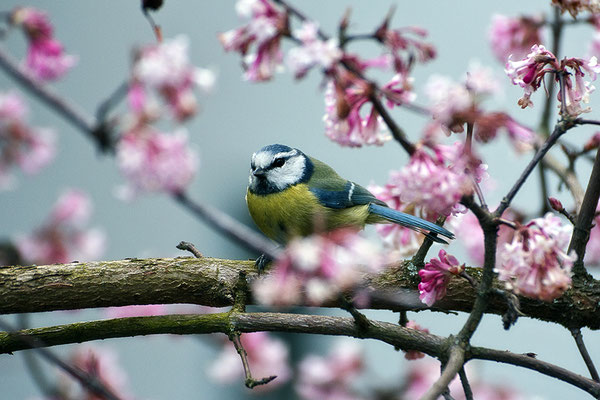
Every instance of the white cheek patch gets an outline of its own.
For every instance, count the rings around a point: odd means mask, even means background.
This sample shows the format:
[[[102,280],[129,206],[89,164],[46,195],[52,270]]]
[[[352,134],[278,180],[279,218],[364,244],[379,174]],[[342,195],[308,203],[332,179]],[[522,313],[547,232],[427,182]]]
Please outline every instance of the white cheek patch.
[[[298,183],[301,179],[304,173],[306,164],[304,157],[296,156],[288,159],[282,167],[272,169],[267,173],[267,177],[270,182],[280,190],[282,190],[291,185]]]

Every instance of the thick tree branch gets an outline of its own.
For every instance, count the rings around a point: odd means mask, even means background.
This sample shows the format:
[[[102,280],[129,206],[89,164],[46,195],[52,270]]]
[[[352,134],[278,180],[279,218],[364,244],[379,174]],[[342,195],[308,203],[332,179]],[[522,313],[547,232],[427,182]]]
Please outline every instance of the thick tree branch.
[[[258,277],[253,261],[227,260],[204,257],[200,259],[191,257],[170,259],[131,259],[82,263],[59,264],[44,266],[16,266],[0,267],[0,314],[32,312],[144,304],[163,304],[186,303],[218,307],[233,305],[237,282],[241,270],[246,272],[250,282]],[[550,303],[520,297],[520,310],[529,317],[560,324],[569,328],[586,327],[596,330],[600,328],[600,282],[592,280],[586,282],[574,281],[574,286],[561,297]],[[366,277],[372,300],[369,307],[373,309],[388,309],[394,311],[427,309],[419,300],[417,286],[420,281],[416,267],[408,262],[390,267],[383,275]],[[434,309],[471,312],[476,295],[475,291],[466,280],[457,278],[451,281],[445,298],[437,302]],[[506,301],[493,295],[485,312],[503,315],[506,311]],[[480,282],[482,273],[480,268],[468,268],[467,273]],[[494,287],[501,288],[502,284],[494,281]],[[339,303],[332,303],[326,305],[339,307]]]

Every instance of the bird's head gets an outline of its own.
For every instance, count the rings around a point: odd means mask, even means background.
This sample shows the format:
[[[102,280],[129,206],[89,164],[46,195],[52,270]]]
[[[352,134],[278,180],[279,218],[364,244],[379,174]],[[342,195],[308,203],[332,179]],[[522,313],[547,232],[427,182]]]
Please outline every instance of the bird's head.
[[[259,194],[266,194],[280,192],[288,187],[308,180],[312,174],[313,165],[309,158],[303,153],[300,150],[279,144],[272,144],[264,147],[252,155],[249,179],[249,188],[252,193]]]

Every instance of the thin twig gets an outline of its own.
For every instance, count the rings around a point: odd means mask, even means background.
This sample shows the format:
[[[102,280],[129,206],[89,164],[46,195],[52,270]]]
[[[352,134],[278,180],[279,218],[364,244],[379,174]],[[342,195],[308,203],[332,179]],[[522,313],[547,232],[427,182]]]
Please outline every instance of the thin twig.
[[[229,335],[229,339],[233,344],[236,350],[240,356],[244,370],[245,376],[245,386],[251,389],[257,386],[266,384],[274,380],[277,376],[275,375],[263,378],[259,380],[254,379],[251,374],[247,353],[241,342],[241,334],[236,332]]]
[[[357,310],[352,301],[348,300],[344,295],[340,295],[339,299],[341,306],[341,308],[351,314],[354,319],[356,324],[360,331],[366,332],[370,328],[371,324],[368,318],[363,314]]]
[[[4,321],[0,320],[0,328],[6,331],[8,335],[15,338],[26,345],[29,348],[35,351],[40,356],[61,369],[80,383],[84,387],[91,392],[107,400],[120,400],[120,398],[116,395],[96,377],[86,372],[79,368],[65,362],[50,351],[45,348],[46,346],[39,338],[35,337],[21,331],[17,331]]]
[[[459,370],[459,375],[461,382],[465,395],[466,400],[474,400],[473,393],[467,376],[465,371],[464,366]]]
[[[537,164],[543,159],[545,155],[562,135],[574,126],[572,121],[561,120],[556,125],[553,132],[536,153],[532,159],[508,193],[503,199],[499,207],[494,212],[496,216],[500,216],[508,207],[519,190],[525,182]]]
[[[600,383],[600,377],[594,364],[591,358],[583,340],[582,334],[580,329],[573,328],[570,331],[577,345],[579,351],[588,369],[593,380]]]
[[[435,400],[446,391],[450,383],[463,366],[465,359],[465,354],[464,349],[457,345],[453,345],[450,349],[450,355],[446,364],[440,377],[421,398],[421,400]]]
[[[204,257],[202,253],[196,248],[194,244],[189,242],[183,241],[181,241],[176,247],[176,248],[184,251],[188,251],[193,254],[196,258],[202,258]]]

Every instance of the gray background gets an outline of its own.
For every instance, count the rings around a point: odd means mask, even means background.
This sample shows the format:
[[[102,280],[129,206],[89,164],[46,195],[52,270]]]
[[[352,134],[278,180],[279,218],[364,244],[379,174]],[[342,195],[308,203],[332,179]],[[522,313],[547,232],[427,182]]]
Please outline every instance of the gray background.
[[[325,137],[321,120],[324,110],[319,74],[314,72],[299,84],[288,74],[280,74],[269,84],[242,83],[239,56],[224,53],[215,34],[240,25],[231,1],[213,2],[169,1],[155,17],[167,39],[183,32],[191,38],[191,55],[194,65],[213,67],[220,75],[213,95],[199,97],[203,112],[188,124],[192,143],[200,151],[201,167],[188,193],[194,198],[213,204],[251,227],[244,200],[250,154],[263,145],[278,142],[297,147],[335,167],[340,174],[361,183],[385,183],[389,169],[400,168],[408,159],[396,143],[357,150],[340,147]],[[249,254],[199,222],[163,195],[143,196],[131,205],[113,198],[112,191],[122,180],[112,159],[98,154],[93,145],[81,134],[34,99],[30,99],[32,124],[54,127],[60,140],[56,162],[35,177],[18,177],[19,189],[0,193],[1,237],[29,231],[39,224],[64,187],[79,187],[92,195],[95,207],[92,225],[102,226],[109,239],[105,259],[180,255],[174,247],[180,240],[193,241],[206,256],[249,259]],[[459,80],[472,59],[493,67],[506,93],[486,103],[488,109],[506,108],[521,122],[535,127],[543,101],[541,92],[535,95],[536,108],[522,111],[515,105],[522,92],[511,86],[488,47],[487,31],[493,12],[509,15],[550,11],[549,1],[524,2],[520,1],[487,2],[465,1],[375,2],[306,1],[296,2],[307,15],[315,17],[326,31],[333,32],[346,6],[352,8],[352,30],[366,33],[379,23],[392,3],[397,5],[394,26],[418,25],[427,29],[439,52],[436,61],[416,69],[414,76],[420,104],[425,104],[422,88],[429,74],[440,73]],[[139,10],[139,2],[31,1],[31,5],[47,10],[68,53],[79,55],[79,64],[55,87],[90,113],[128,76],[131,46],[153,42],[152,32]],[[115,348],[131,381],[131,386],[138,399],[239,398],[247,393],[241,382],[226,388],[209,382],[205,373],[207,364],[217,354],[210,341],[191,337],[175,340],[169,337],[108,340],[98,344]],[[510,351],[538,353],[539,358],[588,375],[567,330],[523,318],[508,332],[502,330],[499,317],[487,315],[472,342]],[[587,397],[575,388],[529,371],[491,363],[478,363],[475,368],[486,380],[513,385],[526,392],[550,399]],[[486,196],[490,205],[498,202],[531,156],[516,157],[501,138],[500,145],[486,146],[481,151],[498,188]],[[21,354],[0,356],[0,399],[26,399],[38,394],[23,368]],[[405,369],[403,357],[386,345],[368,341],[369,370],[364,381],[393,384]],[[459,331],[467,315],[450,316],[425,312],[410,315],[434,334],[445,335]],[[584,54],[593,30],[578,26],[568,31],[563,47],[576,57]],[[100,312],[90,311],[83,313],[48,313],[34,316],[34,324],[45,325],[103,317]],[[401,109],[393,115],[413,140],[418,137],[425,120]],[[515,204],[530,212],[538,209],[535,175],[517,196]],[[293,342],[294,356],[306,349],[327,348],[331,338],[285,336]],[[10,35],[5,46],[21,58],[25,41],[17,31]],[[600,355],[598,334],[583,330],[592,356]],[[570,140],[582,142],[594,131],[589,127],[572,131]],[[380,320],[397,321],[397,316],[388,312],[374,312],[369,315]],[[0,72],[0,91],[15,86]],[[3,0],[2,10],[10,10],[18,2]],[[373,53],[371,44],[354,48]],[[55,350],[67,354],[71,346],[61,346]],[[453,245],[451,252],[461,255],[460,245]],[[270,398],[286,398],[282,391]],[[589,117],[597,119],[595,110]]]

